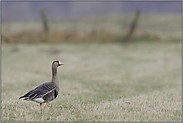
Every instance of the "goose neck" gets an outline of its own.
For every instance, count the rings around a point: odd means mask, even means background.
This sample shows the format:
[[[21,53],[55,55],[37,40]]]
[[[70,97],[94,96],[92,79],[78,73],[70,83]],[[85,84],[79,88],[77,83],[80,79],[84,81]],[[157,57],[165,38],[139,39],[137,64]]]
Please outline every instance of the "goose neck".
[[[57,68],[53,67],[52,68],[52,82],[58,83],[59,81],[58,75],[57,72]]]

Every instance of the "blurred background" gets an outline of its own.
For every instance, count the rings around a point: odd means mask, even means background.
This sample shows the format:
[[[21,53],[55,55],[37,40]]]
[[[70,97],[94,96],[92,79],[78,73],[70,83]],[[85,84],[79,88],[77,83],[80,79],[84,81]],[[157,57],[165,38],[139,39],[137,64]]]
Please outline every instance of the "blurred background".
[[[132,2],[128,1],[114,2],[67,2],[57,1],[53,2],[49,1],[45,2],[29,1],[24,2],[22,1],[17,2],[9,1],[2,1],[2,13],[1,17],[2,23],[2,42],[13,43],[20,42],[24,43],[26,42],[30,43],[37,42],[101,42],[115,42],[131,40],[136,40],[177,41],[181,41],[181,1],[140,1]],[[44,34],[46,31],[46,35]]]
[[[92,2],[62,2],[57,1],[53,2],[47,1],[42,2],[32,1],[1,1],[1,11],[1,40],[2,44],[1,51],[1,73],[2,77],[1,90],[1,121],[10,122],[39,121],[50,122],[68,122],[78,121],[85,122],[102,121],[106,122],[113,121],[121,122],[125,121],[160,122],[182,122],[182,74],[181,53],[182,25],[181,17],[182,1],[148,1]],[[56,100],[50,103],[50,109],[43,108],[41,111],[38,103],[27,101],[22,101],[17,98],[44,82],[51,81],[51,63],[55,60],[59,60],[65,64],[58,68],[58,74],[60,81],[60,92]]]

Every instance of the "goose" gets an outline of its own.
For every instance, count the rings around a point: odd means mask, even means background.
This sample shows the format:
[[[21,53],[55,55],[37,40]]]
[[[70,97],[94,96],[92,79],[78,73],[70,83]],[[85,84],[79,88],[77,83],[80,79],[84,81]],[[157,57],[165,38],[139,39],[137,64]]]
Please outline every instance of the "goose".
[[[23,100],[32,101],[39,103],[40,103],[40,107],[42,107],[42,103],[46,103],[48,108],[49,106],[49,104],[48,103],[53,100],[58,96],[60,88],[59,85],[59,80],[57,72],[57,67],[65,64],[61,62],[57,60],[58,61],[53,61],[52,66],[52,80],[50,82],[46,82],[36,87],[35,89],[31,90],[27,93],[19,98],[19,99],[24,98]]]

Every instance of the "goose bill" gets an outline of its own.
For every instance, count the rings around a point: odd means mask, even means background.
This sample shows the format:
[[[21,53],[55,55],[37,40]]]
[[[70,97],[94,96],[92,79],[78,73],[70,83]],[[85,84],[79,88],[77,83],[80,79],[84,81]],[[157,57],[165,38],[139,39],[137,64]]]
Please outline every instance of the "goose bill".
[[[64,65],[64,63],[61,63],[59,60],[59,65]]]

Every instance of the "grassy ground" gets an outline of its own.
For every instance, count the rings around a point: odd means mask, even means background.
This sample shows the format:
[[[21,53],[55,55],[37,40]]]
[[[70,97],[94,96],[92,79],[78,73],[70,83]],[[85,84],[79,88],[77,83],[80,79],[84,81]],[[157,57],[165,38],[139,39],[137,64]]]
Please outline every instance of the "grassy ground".
[[[182,113],[181,80],[181,44],[177,43],[134,43],[126,45],[116,44],[67,44],[47,45],[49,44],[29,45],[23,44],[12,45],[2,44],[2,68],[1,73],[2,77],[1,90],[1,122],[26,121],[66,121],[121,121],[167,121],[174,122],[172,121],[182,122]],[[18,98],[38,85],[51,80],[51,65],[52,61],[57,59],[66,64],[58,69],[61,90],[59,96],[52,102],[50,102],[50,106],[47,110],[45,103],[41,109],[38,103],[18,100]]]

